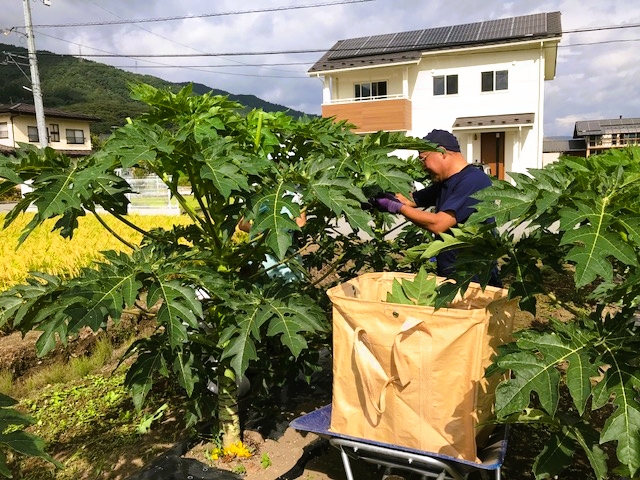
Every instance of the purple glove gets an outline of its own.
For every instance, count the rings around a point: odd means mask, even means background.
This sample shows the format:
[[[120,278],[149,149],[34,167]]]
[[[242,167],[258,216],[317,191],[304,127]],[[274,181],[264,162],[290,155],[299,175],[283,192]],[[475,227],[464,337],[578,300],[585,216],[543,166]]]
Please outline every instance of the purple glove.
[[[382,212],[387,212],[395,214],[399,212],[403,205],[394,195],[389,193],[385,193],[384,196],[378,197],[371,202],[373,206],[377,209]]]

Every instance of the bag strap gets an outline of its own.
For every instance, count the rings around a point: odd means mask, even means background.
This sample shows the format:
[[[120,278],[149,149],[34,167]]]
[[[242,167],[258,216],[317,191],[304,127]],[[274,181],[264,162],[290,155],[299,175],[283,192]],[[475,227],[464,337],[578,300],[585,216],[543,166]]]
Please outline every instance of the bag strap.
[[[401,342],[405,334],[422,323],[424,319],[409,317],[403,324],[395,336],[392,348],[392,362],[398,374],[393,376],[385,372],[375,356],[369,343],[367,333],[362,327],[357,327],[354,332],[353,348],[356,370],[361,381],[368,405],[372,405],[378,414],[383,414],[386,408],[386,390],[388,386],[395,382],[404,388],[411,380],[406,357],[401,354]],[[374,375],[383,380],[384,384],[379,392],[375,390]]]
[[[385,395],[387,387],[398,378],[395,376],[390,377],[384,370],[373,353],[368,340],[367,333],[363,328],[357,327],[354,332],[353,350],[356,368],[367,401],[365,405],[371,405],[378,414],[383,414],[386,408],[386,402]],[[373,379],[374,375],[385,381],[380,391],[376,392],[375,385]]]
[[[405,387],[411,380],[409,370],[407,363],[406,356],[401,355],[401,342],[405,334],[422,323],[424,319],[413,317],[408,317],[401,327],[400,330],[396,335],[394,339],[394,343],[392,349],[392,361],[398,373],[397,379],[402,387]]]

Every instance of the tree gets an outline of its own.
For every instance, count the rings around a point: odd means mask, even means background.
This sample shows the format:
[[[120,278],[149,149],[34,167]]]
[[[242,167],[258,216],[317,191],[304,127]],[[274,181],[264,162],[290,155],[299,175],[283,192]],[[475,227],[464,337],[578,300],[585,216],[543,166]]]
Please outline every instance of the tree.
[[[31,205],[37,208],[33,221],[24,230],[21,241],[47,218],[54,218],[61,235],[71,238],[80,217],[90,212],[100,220],[107,213],[144,233],[141,245],[131,245],[131,254],[104,252],[105,261],[69,280],[35,272],[26,283],[0,294],[0,325],[10,322],[15,329],[43,331],[36,348],[41,356],[84,327],[106,328],[108,317],[117,322],[126,307],[142,302],[157,307],[157,330],[151,337],[137,340],[126,355],[135,359],[125,378],[136,405],[140,407],[156,381],[165,376],[178,384],[188,395],[187,418],[190,423],[212,417],[219,419],[226,446],[239,440],[236,384],[252,367],[267,386],[313,367],[314,342],[327,343],[327,318],[322,299],[299,255],[311,244],[320,248],[311,259],[337,255],[335,245],[346,245],[361,231],[379,239],[389,218],[361,209],[369,195],[380,189],[409,193],[414,165],[389,154],[396,148],[431,150],[423,141],[380,132],[360,138],[346,124],[318,118],[296,120],[282,113],[269,114],[256,110],[240,115],[241,105],[219,96],[193,95],[189,86],[176,94],[143,84],[134,88],[132,97],[149,105],[149,111],[116,131],[97,154],[75,161],[52,150],[19,149],[15,158],[0,158],[1,190],[30,181],[33,188],[6,217],[7,226]],[[116,172],[143,166],[160,177],[193,223],[170,230],[143,231],[127,219],[129,184]],[[300,274],[300,281],[291,284],[270,275],[262,261],[268,253]],[[328,226],[343,219],[354,233],[328,232]],[[239,220],[252,222],[250,238],[236,234]],[[195,204],[177,190],[185,177],[191,187]],[[218,383],[217,403],[211,400],[210,381]],[[292,220],[304,211],[307,221],[302,229]],[[345,249],[339,259],[354,258]]]
[[[505,347],[495,359],[492,369],[512,372],[512,377],[498,385],[496,393],[496,409],[499,422],[542,423],[552,430],[551,440],[537,458],[534,467],[536,478],[551,478],[567,466],[576,450],[583,449],[598,479],[607,478],[606,456],[601,444],[617,443],[618,474],[635,476],[640,466],[640,381],[638,322],[637,312],[640,297],[640,147],[621,150],[614,149],[588,158],[563,157],[559,162],[523,174],[509,173],[514,182],[500,181],[475,195],[483,201],[465,226],[436,242],[410,249],[409,261],[429,258],[438,250],[456,247],[461,249],[455,287],[449,284],[442,290],[439,302],[443,303],[460,289],[464,290],[474,272],[482,271],[481,281],[486,284],[492,261],[500,260],[503,274],[510,279],[509,296],[520,297],[520,307],[535,313],[537,294],[544,293],[561,300],[545,289],[545,271],[569,272],[574,280],[571,302],[563,305],[574,314],[572,320],[564,322],[551,318],[545,330],[529,329],[518,333],[514,343]],[[482,222],[492,217],[496,219],[499,232]],[[603,425],[598,426],[597,417],[607,418]],[[563,393],[570,401],[560,403]]]

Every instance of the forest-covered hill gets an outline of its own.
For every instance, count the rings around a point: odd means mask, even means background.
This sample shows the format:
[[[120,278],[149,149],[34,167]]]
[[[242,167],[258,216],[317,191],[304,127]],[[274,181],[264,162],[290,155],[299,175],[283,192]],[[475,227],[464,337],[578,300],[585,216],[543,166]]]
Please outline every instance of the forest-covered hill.
[[[112,126],[119,126],[124,124],[126,117],[135,117],[145,109],[142,104],[131,99],[129,92],[129,84],[144,82],[159,88],[170,88],[175,91],[185,86],[187,83],[172,83],[153,76],[132,73],[107,65],[74,57],[58,55],[45,51],[38,51],[38,65],[44,104],[45,108],[57,108],[65,111],[89,114],[97,117],[101,120],[92,125],[92,132],[98,134],[109,133]],[[0,102],[5,104],[22,103],[33,104],[33,95],[23,87],[30,86],[29,76],[28,53],[25,48],[0,43]],[[270,103],[252,95],[235,95],[225,91],[194,83],[193,88],[194,92],[200,94],[208,92],[226,96],[250,109],[259,108],[267,112],[284,111],[295,117],[304,116],[303,112],[295,111],[281,105]]]

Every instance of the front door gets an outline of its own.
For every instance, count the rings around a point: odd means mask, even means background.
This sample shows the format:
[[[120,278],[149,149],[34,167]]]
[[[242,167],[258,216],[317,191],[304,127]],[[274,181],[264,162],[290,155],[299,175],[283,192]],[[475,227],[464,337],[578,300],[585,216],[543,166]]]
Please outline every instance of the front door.
[[[505,175],[504,156],[505,136],[504,132],[494,132],[490,133],[481,133],[481,162],[490,166],[492,175],[500,180],[504,180]]]

